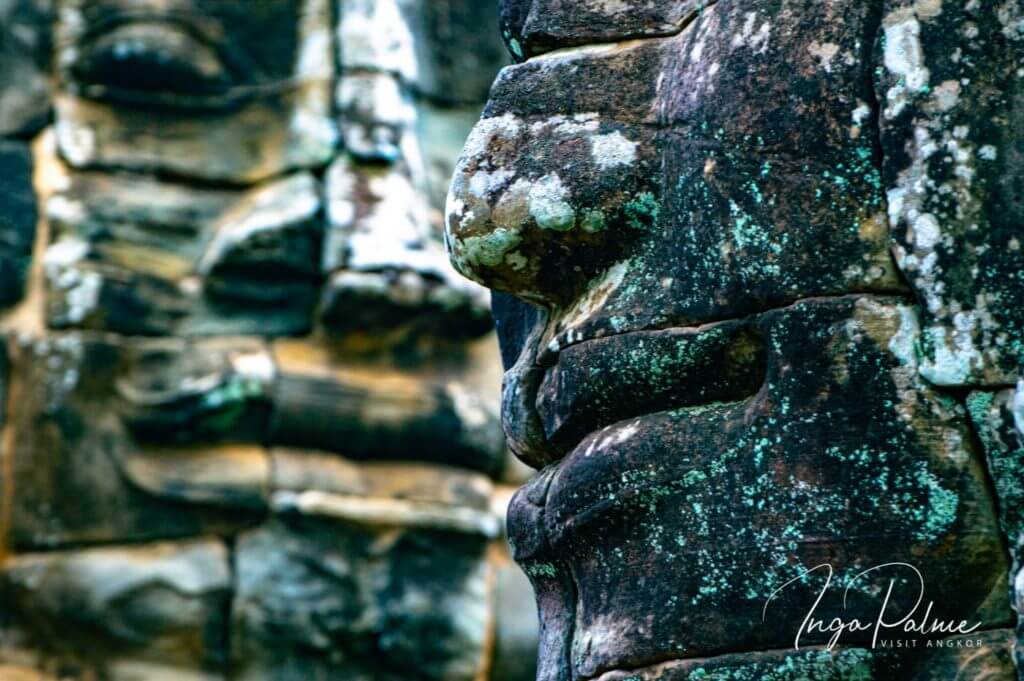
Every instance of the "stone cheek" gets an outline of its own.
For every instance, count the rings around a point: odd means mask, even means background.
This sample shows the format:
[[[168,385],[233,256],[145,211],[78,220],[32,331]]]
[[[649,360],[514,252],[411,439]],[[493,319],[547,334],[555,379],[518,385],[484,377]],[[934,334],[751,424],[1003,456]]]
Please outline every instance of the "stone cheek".
[[[883,172],[898,264],[921,301],[923,317],[922,344],[924,377],[941,386],[1014,384],[1024,355],[1024,324],[1018,303],[1024,293],[1024,252],[1020,243],[1021,129],[1020,99],[1024,49],[1024,15],[1016,3],[889,2],[885,3],[883,31],[877,45],[876,91],[882,108],[881,139],[884,162]]]

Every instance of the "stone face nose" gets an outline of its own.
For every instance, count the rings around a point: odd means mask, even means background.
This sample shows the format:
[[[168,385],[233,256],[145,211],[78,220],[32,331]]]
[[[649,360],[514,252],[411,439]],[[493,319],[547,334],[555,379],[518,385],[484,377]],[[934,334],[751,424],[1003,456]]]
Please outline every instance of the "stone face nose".
[[[479,337],[492,329],[487,291],[455,274],[447,261],[435,230],[425,217],[429,212],[422,189],[415,183],[404,166],[384,166],[354,163],[344,156],[330,166],[325,180],[327,225],[322,257],[322,270],[326,278],[320,302],[320,319],[332,334],[343,336],[377,334],[398,343],[428,336],[455,340]]]
[[[591,113],[522,117],[509,113],[482,119],[471,133],[455,172],[446,208],[446,244],[454,266],[464,275],[487,286],[541,305],[557,305],[575,297],[590,279],[620,257],[630,239],[654,227],[656,213],[644,208],[655,204],[654,194],[646,188],[648,144],[642,129]]]

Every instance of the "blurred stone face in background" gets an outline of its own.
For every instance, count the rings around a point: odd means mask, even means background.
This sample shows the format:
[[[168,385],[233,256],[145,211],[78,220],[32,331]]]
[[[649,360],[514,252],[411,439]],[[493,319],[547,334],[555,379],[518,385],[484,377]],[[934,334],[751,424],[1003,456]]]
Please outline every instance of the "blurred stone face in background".
[[[521,471],[508,463],[497,412],[499,371],[485,291],[452,273],[439,242],[440,210],[453,161],[504,58],[492,3],[397,0],[60,0],[0,2],[0,135],[0,295],[5,305],[3,451],[0,472],[0,674],[3,678],[142,679],[531,679],[535,621],[530,590],[503,552],[504,485],[522,482]]]

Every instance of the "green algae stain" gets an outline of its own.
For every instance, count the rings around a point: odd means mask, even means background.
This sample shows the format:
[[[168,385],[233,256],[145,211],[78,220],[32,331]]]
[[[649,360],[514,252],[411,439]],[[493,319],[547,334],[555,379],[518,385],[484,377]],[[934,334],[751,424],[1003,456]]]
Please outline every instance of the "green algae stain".
[[[642,192],[633,199],[625,204],[624,211],[627,225],[635,230],[649,231],[653,229],[660,215],[660,204],[651,192]]]
[[[529,562],[521,565],[522,570],[530,577],[541,578],[553,578],[558,574],[555,566],[550,563],[538,562]]]
[[[480,265],[491,267],[495,267],[501,264],[508,253],[521,243],[522,239],[520,235],[514,231],[506,228],[498,228],[488,234],[467,237],[462,240],[461,260],[473,266]]]

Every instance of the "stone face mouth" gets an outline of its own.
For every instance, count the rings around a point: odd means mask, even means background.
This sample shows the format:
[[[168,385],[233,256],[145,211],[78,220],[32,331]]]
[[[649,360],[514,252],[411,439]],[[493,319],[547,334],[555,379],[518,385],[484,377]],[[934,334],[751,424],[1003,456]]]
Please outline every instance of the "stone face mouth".
[[[617,332],[600,329],[596,335],[587,337],[562,334],[562,345],[547,341],[547,331],[555,322],[535,327],[528,338],[521,339],[521,356],[506,374],[503,395],[503,422],[513,452],[526,463],[538,469],[565,458],[584,438],[618,422],[680,408],[742,400],[755,394],[764,382],[765,362],[763,342],[753,316],[699,325],[669,326],[654,323]],[[595,328],[604,323],[598,319]]]
[[[658,412],[713,403],[738,401],[755,394],[765,379],[765,356],[763,342],[756,328],[747,321],[728,321],[700,327],[680,328],[622,333],[578,342],[560,351],[556,363],[547,368],[538,389],[535,403],[548,440],[560,450],[568,451],[590,434],[619,422]]]

